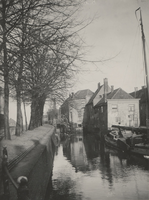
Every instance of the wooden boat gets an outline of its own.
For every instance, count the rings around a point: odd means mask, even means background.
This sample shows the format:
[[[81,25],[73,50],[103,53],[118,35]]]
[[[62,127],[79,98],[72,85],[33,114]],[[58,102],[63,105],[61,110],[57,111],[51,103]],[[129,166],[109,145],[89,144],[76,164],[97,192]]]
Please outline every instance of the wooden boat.
[[[110,147],[114,148],[123,152],[127,152],[128,151],[130,147],[126,142],[127,137],[123,137],[125,136],[120,132],[119,131],[118,129],[114,129],[112,130],[105,135],[105,144],[109,147]]]
[[[132,133],[129,138],[128,136],[124,142],[121,138],[118,138],[117,144],[118,142],[120,147],[121,145],[121,148],[125,147],[125,141],[127,145],[127,148],[128,152],[142,156],[146,158],[149,156],[149,143],[148,139],[147,134],[149,130],[149,128],[141,127],[132,127],[116,125],[111,126],[114,128],[118,128],[121,132],[124,130],[128,130]]]

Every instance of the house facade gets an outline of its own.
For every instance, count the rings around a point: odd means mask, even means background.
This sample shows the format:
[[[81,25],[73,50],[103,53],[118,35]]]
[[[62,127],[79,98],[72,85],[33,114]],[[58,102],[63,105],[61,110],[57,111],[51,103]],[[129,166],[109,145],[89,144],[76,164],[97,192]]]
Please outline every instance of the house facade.
[[[72,123],[75,127],[82,127],[83,118],[84,114],[84,110],[85,106],[86,105],[93,94],[94,93],[90,90],[86,89],[87,90],[81,90],[75,93],[75,94],[73,93],[70,95],[69,96],[62,105],[61,108],[61,115],[65,116],[68,120],[68,122]]]
[[[140,119],[140,126],[147,126],[146,120],[147,116],[146,114],[147,106],[147,88],[144,86],[142,86],[142,87],[139,91],[137,87],[134,89],[134,92],[132,92],[129,94],[135,98],[139,98],[140,99],[139,103]]]
[[[125,91],[120,88],[119,88],[115,90],[114,90],[107,94],[98,102],[94,108],[95,110],[95,126],[99,129],[102,134],[104,134],[109,130],[110,130],[112,125],[118,125],[134,127],[138,127],[140,124],[139,105],[139,99],[137,99],[133,98],[130,94],[126,93]]]
[[[98,85],[97,89],[88,102],[85,107],[83,122],[84,133],[85,132],[92,132],[95,130],[93,129],[99,128],[96,125],[96,117],[95,117],[96,115],[95,110],[94,108],[99,101],[103,98],[104,94],[106,94],[110,92],[111,91],[111,87],[108,84],[108,80],[106,77],[103,81],[103,85],[99,85],[101,84],[99,82]]]

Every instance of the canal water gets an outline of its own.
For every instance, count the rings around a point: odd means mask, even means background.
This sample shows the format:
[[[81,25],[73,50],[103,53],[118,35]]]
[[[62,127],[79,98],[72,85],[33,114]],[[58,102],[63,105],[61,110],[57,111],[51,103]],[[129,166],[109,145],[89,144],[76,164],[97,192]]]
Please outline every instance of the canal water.
[[[83,138],[81,134],[66,139],[57,149],[54,160],[53,171],[51,179],[49,183],[45,200],[149,200],[149,164],[148,160],[140,158],[133,156],[129,157],[118,152],[114,150],[106,148],[103,144],[100,144],[100,141],[90,136]]]

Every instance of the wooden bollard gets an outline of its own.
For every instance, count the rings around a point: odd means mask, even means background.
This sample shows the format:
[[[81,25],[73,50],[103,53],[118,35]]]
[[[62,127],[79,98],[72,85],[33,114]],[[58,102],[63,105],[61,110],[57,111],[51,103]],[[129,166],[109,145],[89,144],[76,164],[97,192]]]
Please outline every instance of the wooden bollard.
[[[30,200],[29,193],[28,185],[28,181],[27,177],[23,176],[20,176],[17,180],[18,184],[19,184],[17,192],[18,198],[18,200]]]

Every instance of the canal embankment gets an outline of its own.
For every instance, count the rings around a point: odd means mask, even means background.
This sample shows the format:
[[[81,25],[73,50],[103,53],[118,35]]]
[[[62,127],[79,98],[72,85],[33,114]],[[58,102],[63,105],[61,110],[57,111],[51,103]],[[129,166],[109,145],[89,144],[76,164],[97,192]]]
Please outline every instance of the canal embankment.
[[[3,158],[2,151],[3,147],[6,146],[8,153],[8,169],[13,180],[17,183],[18,177],[22,176],[26,176],[28,179],[28,186],[30,198],[36,200],[40,199],[44,199],[45,194],[47,187],[48,182],[52,172],[55,148],[57,144],[57,140],[55,136],[55,131],[56,131],[54,127],[50,125],[44,125],[33,130],[24,132],[20,137],[13,135],[11,140],[2,140],[0,143],[0,166],[2,166],[2,156]],[[17,193],[16,189],[13,184],[9,181],[10,200],[17,200]],[[2,182],[2,168],[0,167],[0,195],[2,198],[4,190]]]

